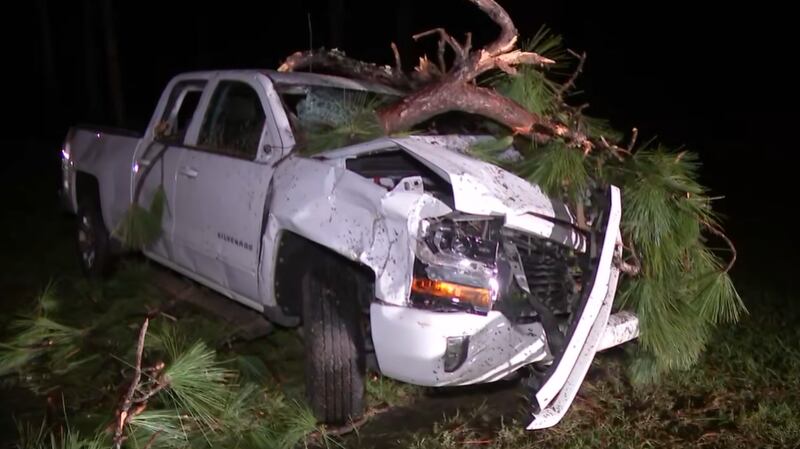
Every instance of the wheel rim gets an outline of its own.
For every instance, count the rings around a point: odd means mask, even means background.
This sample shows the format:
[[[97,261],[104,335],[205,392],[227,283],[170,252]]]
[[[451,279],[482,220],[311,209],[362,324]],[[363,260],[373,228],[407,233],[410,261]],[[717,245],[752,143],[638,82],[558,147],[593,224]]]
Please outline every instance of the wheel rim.
[[[87,216],[82,216],[80,222],[78,232],[78,242],[81,259],[86,268],[92,268],[94,264],[96,256],[95,247],[95,232],[90,220]]]

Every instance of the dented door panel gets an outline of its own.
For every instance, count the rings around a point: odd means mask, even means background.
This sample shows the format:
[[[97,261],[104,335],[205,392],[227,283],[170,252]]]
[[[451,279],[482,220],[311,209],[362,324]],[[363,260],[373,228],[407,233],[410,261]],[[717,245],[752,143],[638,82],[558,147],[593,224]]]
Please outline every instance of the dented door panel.
[[[260,248],[265,205],[272,169],[269,165],[196,150],[185,149],[181,158],[177,179],[176,230],[174,239],[176,243],[175,257],[178,264],[207,278],[213,282],[249,298],[258,298],[258,256]],[[187,174],[180,170],[194,170]]]

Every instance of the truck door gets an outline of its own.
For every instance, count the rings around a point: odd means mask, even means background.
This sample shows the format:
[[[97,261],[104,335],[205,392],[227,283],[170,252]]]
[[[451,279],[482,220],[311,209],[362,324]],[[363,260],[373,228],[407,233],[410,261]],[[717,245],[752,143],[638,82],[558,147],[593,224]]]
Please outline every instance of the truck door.
[[[175,215],[174,203],[175,193],[175,175],[186,135],[198,106],[207,81],[203,80],[184,80],[174,84],[169,93],[165,107],[158,121],[153,124],[153,132],[149,138],[145,138],[137,150],[134,162],[133,191],[142,190],[138,196],[138,204],[148,208],[156,191],[160,188],[164,189],[167,201],[162,220],[162,230],[160,238],[144,251],[149,255],[155,255],[168,259],[173,259],[172,235]]]
[[[246,304],[259,306],[258,281],[259,254],[266,215],[266,204],[274,163],[271,149],[279,147],[280,142],[268,104],[266,93],[271,86],[264,75],[225,75],[217,79],[198,128],[194,129],[194,145],[182,152],[177,173],[175,242],[177,262],[191,273],[208,281],[224,293]]]

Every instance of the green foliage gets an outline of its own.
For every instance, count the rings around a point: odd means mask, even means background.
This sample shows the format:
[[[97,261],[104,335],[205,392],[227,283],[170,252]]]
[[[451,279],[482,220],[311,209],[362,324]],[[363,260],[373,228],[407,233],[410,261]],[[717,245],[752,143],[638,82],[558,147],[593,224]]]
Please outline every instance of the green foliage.
[[[0,376],[16,373],[21,376],[23,368],[36,360],[42,365],[36,376],[28,373],[27,382],[35,391],[43,391],[52,388],[42,376],[49,377],[48,373],[63,374],[96,357],[92,355],[80,355],[79,342],[88,330],[65,325],[47,316],[58,308],[54,286],[50,283],[37,299],[34,311],[19,318],[9,326],[13,334],[11,339],[0,344]]]
[[[366,386],[369,403],[376,406],[388,405],[389,406],[400,406],[405,405],[412,401],[415,397],[419,396],[421,392],[419,387],[406,383],[396,381],[377,374],[368,378]]]
[[[126,212],[118,227],[114,230],[113,235],[122,242],[125,247],[131,249],[142,249],[153,243],[161,236],[162,228],[162,221],[164,210],[166,206],[166,194],[162,185],[154,193],[149,208],[145,209],[136,202],[133,203]]]
[[[40,425],[35,427],[28,423],[23,424],[17,423],[18,439],[16,445],[16,449],[100,449],[110,447],[103,434],[99,433],[92,438],[81,437],[81,433],[68,427],[57,432],[48,429],[45,421],[42,421]]]
[[[583,157],[582,153],[559,142],[555,142],[541,147],[533,147],[527,159],[521,163],[517,164],[517,174],[540,186],[546,193],[557,198],[564,197],[570,199],[574,202],[585,193],[589,185],[589,176],[586,166],[587,159]]]
[[[673,369],[685,369],[694,364],[704,348],[712,329],[718,324],[736,321],[745,309],[722,262],[707,246],[702,231],[709,226],[718,226],[707,191],[697,180],[699,162],[696,155],[688,152],[674,153],[661,148],[650,150],[639,150],[611,175],[623,190],[623,234],[642,258],[642,272],[639,278],[630,280],[622,285],[620,296],[622,305],[634,309],[640,317],[642,348],[655,356],[639,362],[633,372],[644,372],[643,363],[655,364],[648,371],[655,373]]]
[[[673,152],[661,147],[640,149],[620,162],[606,154],[584,153],[555,138],[545,145],[516,144],[522,159],[507,163],[498,156],[508,148],[511,137],[501,135],[494,139],[474,146],[469,151],[476,157],[503,165],[518,175],[539,185],[551,196],[564,199],[574,207],[590,203],[586,195],[592,188],[613,184],[621,187],[623,199],[622,234],[625,242],[641,262],[642,270],[638,277],[622,279],[618,295],[620,306],[634,310],[640,318],[642,352],[631,370],[636,380],[652,379],[668,370],[688,368],[695,363],[705,347],[712,330],[719,324],[736,322],[745,309],[722,261],[707,246],[708,229],[720,230],[707,189],[698,182],[699,160],[696,154],[687,151]],[[504,94],[536,114],[570,123],[593,138],[614,141],[623,137],[608,122],[573,111],[569,112],[561,106],[560,84],[553,81],[548,73],[527,67],[520,70],[517,76],[502,74],[491,79],[491,84]],[[544,31],[527,48],[546,54],[563,53],[560,41]]]
[[[347,93],[341,98],[329,102],[322,112],[317,112],[303,122],[304,140],[301,151],[304,155],[312,155],[327,150],[338,148],[352,144],[373,139],[383,135],[383,129],[375,112],[381,101],[369,97],[364,93]],[[332,113],[330,109],[336,110]]]
[[[170,361],[163,375],[168,386],[167,393],[177,409],[187,414],[210,429],[216,428],[219,423],[215,420],[225,408],[229,385],[227,381],[233,377],[233,373],[220,366],[216,359],[214,351],[207,348],[203,342],[198,342],[183,351],[176,345],[168,345]]]
[[[607,119],[593,117],[581,114],[580,116],[575,118],[578,120],[578,129],[591,137],[598,139],[602,137],[611,142],[620,142],[624,137],[624,133],[621,132],[613,127]]]
[[[502,94],[514,100],[532,112],[542,115],[553,113],[558,106],[556,94],[558,86],[553,82],[549,80],[543,72],[530,67],[521,67],[517,76],[509,77],[502,77],[496,80],[493,87]]]
[[[221,354],[213,349],[223,341],[221,332],[206,332],[220,323],[196,314],[171,311],[178,319],[154,318],[145,342],[142,382],[138,396],[159,384],[165,385],[148,402],[145,411],[134,414],[125,431],[127,438],[123,446],[136,449],[151,448],[263,447],[289,448],[311,440],[329,446],[338,442],[320,427],[298,393],[286,387],[294,384],[276,385],[268,374],[267,364],[281,364],[281,372],[287,375],[288,359],[297,358],[298,342],[288,331],[279,332],[267,342],[259,341],[252,347],[266,350],[272,359],[243,345],[233,347],[228,339],[222,347],[232,352]],[[134,266],[122,270],[114,279],[99,285],[79,285],[78,291],[50,287],[43,292],[29,314],[19,322],[19,330],[3,343],[4,378],[39,395],[46,395],[57,389],[65,404],[64,414],[76,426],[94,436],[94,429],[103,429],[96,439],[77,438],[73,431],[62,445],[61,426],[56,428],[20,425],[20,448],[43,449],[55,441],[51,449],[95,449],[95,440],[110,448],[108,427],[118,407],[123,388],[132,378],[136,338],[145,304],[153,300],[146,267]],[[150,369],[163,360],[164,368],[156,374]],[[247,375],[239,374],[234,368],[241,368]],[[30,346],[42,350],[31,353]]]
[[[185,447],[188,442],[190,428],[186,427],[191,423],[184,422],[176,409],[156,409],[143,411],[129,420],[130,432],[128,443],[131,447],[137,449],[144,448],[151,439],[157,443],[156,447]]]
[[[500,137],[480,140],[471,146],[468,151],[474,156],[485,161],[500,165],[503,165],[507,162],[502,160],[500,156],[502,152],[510,148],[514,142],[513,137],[509,135]]]

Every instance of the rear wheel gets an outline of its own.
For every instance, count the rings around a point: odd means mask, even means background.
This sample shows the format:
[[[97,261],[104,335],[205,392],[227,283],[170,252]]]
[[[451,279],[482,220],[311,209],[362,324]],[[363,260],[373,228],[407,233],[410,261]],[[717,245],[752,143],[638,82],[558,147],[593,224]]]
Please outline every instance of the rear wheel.
[[[106,276],[111,272],[112,258],[109,234],[103,222],[98,202],[92,197],[85,197],[79,202],[77,214],[77,231],[76,235],[79,260],[82,270],[89,278],[101,278]]]
[[[364,412],[365,384],[366,369],[363,331],[358,295],[358,280],[347,267],[327,258],[320,258],[313,268],[306,274],[302,287],[303,317],[303,328],[305,344],[306,392],[313,411],[319,421],[332,424],[341,424],[361,418]]]

